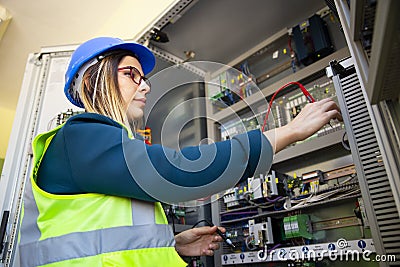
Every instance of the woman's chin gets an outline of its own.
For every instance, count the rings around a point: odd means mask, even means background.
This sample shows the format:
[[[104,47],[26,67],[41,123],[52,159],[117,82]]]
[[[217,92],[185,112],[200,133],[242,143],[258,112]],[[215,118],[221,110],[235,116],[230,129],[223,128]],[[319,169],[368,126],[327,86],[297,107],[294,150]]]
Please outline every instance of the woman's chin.
[[[129,110],[127,114],[128,118],[132,120],[137,120],[141,119],[144,115],[144,111],[142,109],[138,108],[133,108]]]

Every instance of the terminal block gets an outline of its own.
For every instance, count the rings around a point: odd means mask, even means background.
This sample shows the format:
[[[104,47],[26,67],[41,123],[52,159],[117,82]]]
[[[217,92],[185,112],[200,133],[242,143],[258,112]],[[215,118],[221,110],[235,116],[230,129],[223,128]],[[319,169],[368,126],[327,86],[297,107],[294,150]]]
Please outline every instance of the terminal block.
[[[297,215],[288,217],[285,217],[283,221],[284,227],[285,238],[289,239],[294,238],[298,238],[300,237],[308,239],[312,239],[312,236],[311,221],[308,215],[302,214],[301,215]]]

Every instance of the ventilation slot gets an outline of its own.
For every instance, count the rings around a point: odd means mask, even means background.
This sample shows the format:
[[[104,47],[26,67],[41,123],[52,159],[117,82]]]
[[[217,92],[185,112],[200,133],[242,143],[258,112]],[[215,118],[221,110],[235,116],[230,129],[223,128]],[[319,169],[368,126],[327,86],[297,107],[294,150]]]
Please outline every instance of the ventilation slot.
[[[392,193],[385,168],[381,160],[381,154],[367,107],[360,83],[355,72],[345,77],[341,77],[340,82],[345,104],[348,111],[351,125],[345,125],[351,128],[357,151],[358,159],[362,168],[362,173],[358,173],[360,183],[364,183],[369,191],[363,193],[364,196],[369,195],[376,218],[378,235],[381,236],[383,249],[386,254],[396,255],[398,261],[400,254],[400,220],[399,215]],[[400,266],[398,262],[391,262],[386,266]]]

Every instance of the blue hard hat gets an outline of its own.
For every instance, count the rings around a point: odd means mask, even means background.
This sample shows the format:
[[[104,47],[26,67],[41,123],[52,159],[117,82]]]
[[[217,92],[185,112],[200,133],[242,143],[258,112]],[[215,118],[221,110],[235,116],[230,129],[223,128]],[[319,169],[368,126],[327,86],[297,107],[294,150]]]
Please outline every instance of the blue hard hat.
[[[138,60],[141,65],[144,75],[145,75],[152,71],[155,65],[155,58],[152,52],[146,47],[140,44],[131,42],[126,42],[118,38],[106,37],[98,37],[85,42],[78,47],[73,53],[65,75],[65,84],[64,91],[66,96],[71,103],[82,108],[84,107],[79,98],[76,86],[80,86],[75,80],[81,80],[87,68],[94,64],[98,61],[97,58],[107,52],[115,50],[127,50],[136,55]]]

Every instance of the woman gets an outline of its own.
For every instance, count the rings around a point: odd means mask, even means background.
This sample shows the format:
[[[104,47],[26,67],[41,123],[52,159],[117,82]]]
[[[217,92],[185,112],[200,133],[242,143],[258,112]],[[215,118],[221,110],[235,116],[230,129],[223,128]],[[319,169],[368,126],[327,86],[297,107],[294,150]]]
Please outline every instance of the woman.
[[[332,100],[325,100],[307,105],[293,122],[275,131],[262,133],[257,130],[235,136],[231,140],[203,146],[182,149],[179,153],[158,145],[146,146],[143,141],[134,138],[128,126],[133,121],[142,118],[147,95],[150,91],[150,86],[145,77],[155,66],[155,58],[147,48],[138,44],[125,42],[117,38],[101,37],[90,40],[79,46],[73,54],[66,75],[65,94],[73,104],[86,109],[87,113],[72,117],[67,123],[49,132],[37,136],[33,142],[34,154],[34,166],[31,178],[26,188],[24,202],[24,215],[21,225],[20,256],[21,266],[187,266],[179,256],[212,255],[221,239],[216,233],[217,227],[204,227],[188,230],[174,237],[169,227],[159,201],[182,201],[219,192],[232,186],[240,180],[269,170],[273,154],[291,143],[308,137],[334,118],[341,118],[338,108]],[[174,185],[174,192],[167,192],[160,184]],[[204,158],[213,160],[204,168],[198,168]]]

